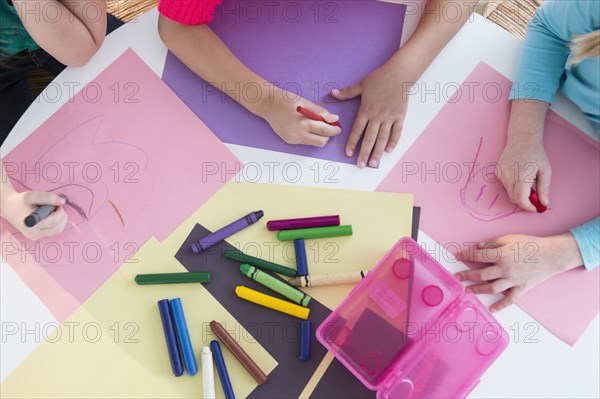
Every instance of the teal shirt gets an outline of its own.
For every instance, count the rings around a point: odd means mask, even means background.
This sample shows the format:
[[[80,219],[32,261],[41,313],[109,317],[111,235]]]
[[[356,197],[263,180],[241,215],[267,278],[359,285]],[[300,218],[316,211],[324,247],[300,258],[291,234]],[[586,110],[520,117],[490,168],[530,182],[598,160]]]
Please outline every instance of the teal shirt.
[[[574,36],[582,35],[600,29],[600,0],[548,0],[537,12],[529,24],[519,63],[517,79],[512,87],[510,99],[535,99],[552,103],[558,89],[578,106],[594,126],[596,141],[600,141],[600,57],[591,57],[574,66],[569,65],[568,60],[572,56],[569,46]],[[600,217],[571,230],[578,244],[586,269],[592,269],[600,264]]]
[[[39,49],[39,47],[26,30],[14,7],[7,2],[7,0],[0,0],[0,49],[9,55],[14,55],[26,50],[34,50]]]

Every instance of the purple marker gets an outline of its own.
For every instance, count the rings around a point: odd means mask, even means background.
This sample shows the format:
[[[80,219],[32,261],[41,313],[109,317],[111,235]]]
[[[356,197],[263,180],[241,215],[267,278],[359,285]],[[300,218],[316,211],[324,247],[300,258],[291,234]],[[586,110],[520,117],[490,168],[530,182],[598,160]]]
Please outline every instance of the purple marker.
[[[280,220],[274,220],[267,222],[267,226],[268,230],[273,231],[296,229],[319,227],[338,226],[340,225],[340,215],[332,215],[330,216],[325,216],[301,218]]]
[[[191,244],[191,248],[195,254],[199,254],[201,252],[230,236],[257,222],[259,220],[264,216],[264,212],[260,210],[249,214],[214,232]]]

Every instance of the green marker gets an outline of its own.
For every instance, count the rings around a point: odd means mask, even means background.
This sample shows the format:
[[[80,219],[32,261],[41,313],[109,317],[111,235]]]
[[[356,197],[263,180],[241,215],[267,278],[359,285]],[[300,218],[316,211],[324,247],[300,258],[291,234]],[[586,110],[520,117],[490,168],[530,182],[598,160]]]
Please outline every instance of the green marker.
[[[282,241],[290,241],[300,239],[313,239],[344,236],[349,236],[353,234],[351,225],[343,225],[341,226],[335,226],[312,228],[289,230],[282,230],[277,233],[277,238]]]
[[[184,272],[182,273],[171,273],[149,274],[140,274],[135,277],[135,280],[138,285],[167,284],[178,283],[206,283],[210,282],[211,278],[210,272]]]
[[[248,264],[242,264],[240,267],[240,271],[247,277],[280,294],[302,306],[307,307],[311,299],[311,297],[305,293],[270,275]]]
[[[261,269],[269,270],[277,273],[292,277],[296,277],[298,273],[294,269],[287,267],[271,262],[258,258],[247,255],[242,252],[235,250],[226,250],[225,257],[240,262],[249,264]]]

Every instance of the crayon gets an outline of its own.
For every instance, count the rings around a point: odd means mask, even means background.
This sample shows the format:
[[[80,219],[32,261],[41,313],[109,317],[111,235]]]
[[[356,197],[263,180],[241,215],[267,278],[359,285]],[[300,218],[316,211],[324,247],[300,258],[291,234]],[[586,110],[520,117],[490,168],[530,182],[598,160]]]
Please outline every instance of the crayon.
[[[264,212],[261,210],[246,215],[239,219],[191,244],[191,248],[195,254],[199,254],[202,251],[218,243],[228,237],[255,223],[264,216]]]
[[[268,377],[227,331],[226,331],[221,324],[213,320],[210,324],[211,329],[219,339],[233,354],[253,377],[260,386],[267,381]]]
[[[228,373],[221,350],[219,343],[215,340],[210,342],[210,347],[212,351],[217,369],[221,382],[226,399],[235,399],[235,397],[231,383]]]
[[[258,258],[247,255],[242,252],[235,250],[226,250],[225,257],[242,263],[246,263],[254,266],[258,268],[271,271],[277,273],[292,277],[298,276],[296,270],[271,262]]]
[[[135,278],[135,282],[139,285],[164,284],[177,283],[206,283],[210,282],[211,278],[210,272],[184,272],[182,273],[169,273],[147,274],[138,274]]]
[[[237,296],[250,302],[302,319],[307,320],[310,310],[310,309],[267,295],[243,286],[237,286],[235,290]]]
[[[278,220],[274,220],[267,222],[267,226],[268,230],[272,231],[285,230],[320,227],[336,226],[340,225],[340,215],[332,215],[330,216],[325,216]]]
[[[169,301],[167,298],[162,300],[158,301],[158,306],[162,323],[168,352],[172,369],[174,375],[178,377],[183,374],[183,366],[179,349],[173,321],[170,308]]]
[[[309,360],[311,353],[311,346],[312,326],[310,321],[302,320],[300,328],[300,360],[305,361]]]
[[[304,239],[295,239],[294,242],[295,253],[296,257],[297,269],[297,276],[305,276],[309,274],[308,267],[306,252]]]
[[[296,109],[297,112],[310,119],[316,121],[323,122],[329,125],[339,127],[341,128],[339,121],[331,123],[326,121],[326,120],[319,115],[299,105]]]
[[[182,305],[180,298],[175,298],[170,301],[171,309],[173,315],[174,323],[182,354],[185,367],[189,376],[197,375],[198,370],[195,356],[193,350]]]
[[[203,384],[203,399],[216,399],[215,386],[214,376],[213,359],[212,352],[208,346],[204,346],[202,349],[201,356],[202,378]]]
[[[306,229],[284,230],[277,232],[277,238],[282,241],[290,241],[300,239],[312,239],[334,237],[345,236],[349,236],[353,234],[351,225],[345,225],[341,226],[336,226],[312,228]]]
[[[302,306],[307,307],[311,299],[311,297],[305,293],[270,275],[248,264],[243,264],[239,267],[242,274],[251,279],[276,292]]]
[[[530,201],[535,207],[538,213],[542,213],[546,211],[547,209],[548,208],[539,201],[539,197],[537,191],[533,188],[531,188],[529,199]]]
[[[334,273],[318,275],[308,275],[300,277],[296,277],[288,280],[289,284],[295,287],[310,287],[325,286],[349,284],[354,284],[360,282],[370,270],[364,271],[346,272],[338,273]]]

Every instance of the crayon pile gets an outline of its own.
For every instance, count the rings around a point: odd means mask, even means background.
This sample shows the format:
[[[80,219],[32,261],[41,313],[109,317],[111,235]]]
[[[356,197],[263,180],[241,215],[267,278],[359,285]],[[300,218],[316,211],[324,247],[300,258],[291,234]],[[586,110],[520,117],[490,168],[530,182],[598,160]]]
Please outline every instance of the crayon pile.
[[[297,288],[316,286],[357,283],[366,275],[365,271],[310,276],[305,246],[305,239],[314,239],[352,235],[352,225],[340,225],[340,215],[305,218],[268,221],[267,228],[271,231],[277,231],[277,238],[282,241],[294,241],[296,260],[296,269],[251,256],[237,250],[227,250],[224,257],[240,262],[240,272],[245,276],[287,299],[281,299],[240,285],[235,288],[235,294],[242,299],[301,319],[299,328],[300,334],[299,359],[303,361],[310,360],[312,331],[312,324],[309,319],[311,296]],[[204,398],[215,398],[213,357],[226,398],[235,398],[232,386],[222,354],[219,340],[230,351],[260,385],[266,382],[268,377],[218,321],[212,320],[210,324],[211,329],[218,339],[210,342],[210,346],[204,346],[201,352]],[[165,299],[158,302],[159,310],[173,373],[176,377],[183,375],[184,368],[190,376],[197,374],[198,369],[180,297],[171,300]],[[230,236],[255,223],[264,216],[264,211],[257,211],[247,215],[212,233],[192,243],[191,250],[197,255]],[[211,277],[210,272],[185,272],[183,273],[142,274],[136,276],[135,281],[138,285],[193,283],[210,283]],[[291,278],[286,281],[276,274]]]

